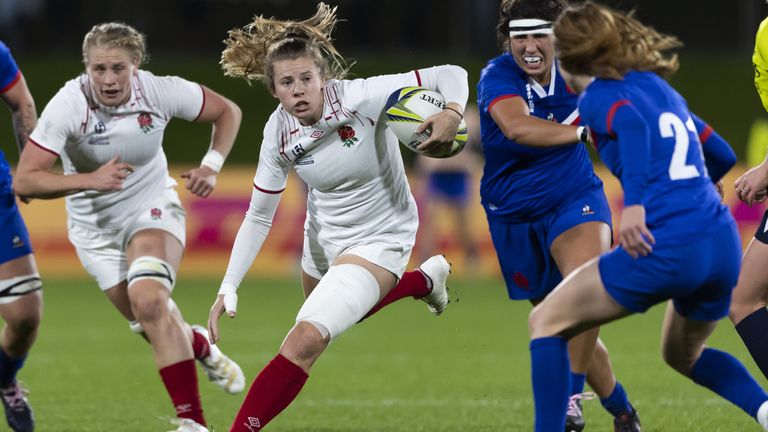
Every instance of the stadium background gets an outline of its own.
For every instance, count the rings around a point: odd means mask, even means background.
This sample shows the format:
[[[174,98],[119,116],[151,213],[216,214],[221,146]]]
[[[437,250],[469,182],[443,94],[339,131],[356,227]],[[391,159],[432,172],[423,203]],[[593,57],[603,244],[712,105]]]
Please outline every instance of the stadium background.
[[[525,344],[526,305],[504,302],[503,284],[476,191],[471,229],[479,245],[478,265],[466,269],[449,219],[438,216],[421,222],[439,226],[439,247],[454,261],[454,283],[463,298],[443,320],[450,332],[414,312],[415,305],[394,305],[390,314],[338,342],[325,360],[325,371],[276,425],[274,430],[403,430],[391,418],[394,408],[411,430],[527,430],[531,411]],[[248,23],[253,13],[284,18],[306,18],[314,12],[315,1],[271,0],[149,0],[122,1],[0,0],[0,38],[10,46],[35,98],[39,113],[64,82],[82,72],[80,42],[92,24],[112,20],[126,21],[147,35],[151,62],[143,67],[157,74],[179,75],[210,87],[239,103],[244,115],[239,137],[212,198],[200,200],[179,189],[188,213],[188,246],[176,299],[197,322],[204,320],[248,201],[264,123],[277,103],[262,86],[223,77],[217,63],[227,29]],[[45,430],[110,430],[149,430],[140,412],[154,419],[169,411],[151,366],[147,349],[124,329],[124,323],[96,292],[95,284],[86,276],[66,238],[64,201],[35,201],[21,207],[32,235],[37,257],[46,285],[46,314],[40,341],[24,373]],[[768,117],[753,89],[750,57],[757,25],[768,12],[762,0],[716,1],[622,0],[601,2],[627,10],[635,8],[639,17],[662,31],[677,35],[686,44],[681,53],[681,69],[671,80],[697,112],[734,146],[741,164],[726,177],[726,200],[739,222],[745,244],[750,239],[765,207],[748,208],[735,200],[731,184],[748,167],[763,158],[768,141]],[[459,64],[469,71],[472,102],[480,69],[497,52],[494,29],[498,2],[489,0],[331,0],[344,20],[335,34],[340,52],[357,61],[352,75],[362,77],[446,63]],[[284,196],[269,239],[246,281],[257,300],[241,299],[241,312],[254,308],[257,316],[241,317],[230,327],[244,329],[228,340],[249,377],[262,367],[279,343],[298,306],[297,276],[304,214],[303,189],[294,176]],[[650,430],[696,430],[696,419],[709,419],[712,430],[748,430],[742,415],[702,390],[696,390],[671,372],[661,386],[636,389],[637,400],[646,403],[644,418],[669,416],[664,425]],[[662,368],[657,349],[659,309],[608,330],[606,336],[629,386],[647,385],[647,374]],[[433,369],[411,369],[406,381],[413,387],[387,389],[387,378],[372,378],[339,360],[360,351],[360,342],[376,361],[354,358],[359,369],[393,367],[399,370],[406,365],[456,357],[473,359],[473,367],[454,370],[431,380],[450,378],[420,396],[433,401],[412,408],[398,398],[400,390],[417,396]],[[177,121],[168,128],[164,147],[176,178],[186,167],[199,162],[208,144],[209,126]],[[130,422],[105,404],[126,403],[116,396],[99,398],[98,379],[110,380],[117,376],[151,386],[153,391],[114,384],[118,392],[141,394],[126,406]],[[732,350],[756,372],[730,325],[724,324],[712,343]],[[0,145],[13,164],[17,159],[9,115],[0,115]],[[620,209],[621,193],[618,183],[599,166],[614,211]],[[222,427],[238,404],[230,400],[207,410]],[[430,412],[462,399],[473,389],[481,394],[454,410],[447,420]],[[368,380],[358,404],[338,382]],[[509,362],[520,362],[514,385],[498,387]],[[449,337],[444,345],[412,335],[412,326],[424,327],[426,337]],[[690,403],[706,406],[691,418],[676,413]],[[667,410],[651,411],[657,393],[666,392]],[[78,393],[63,389],[65,383],[85,378]],[[651,331],[627,341],[623,334],[648,326]],[[345,395],[330,402],[323,398],[329,388]],[[118,356],[125,361],[117,375],[112,365]],[[393,331],[403,338],[397,346],[387,338]],[[72,343],[92,352],[70,354]],[[87,427],[79,420],[96,416],[100,419]],[[587,406],[587,415],[601,416],[599,408]],[[354,426],[373,414],[372,426]],[[204,389],[204,400],[221,397]],[[411,176],[412,187],[419,190],[418,177]],[[357,417],[349,409],[363,407]],[[403,151],[409,166],[413,155]],[[308,419],[319,418],[324,429]],[[276,293],[271,286],[286,287]]]

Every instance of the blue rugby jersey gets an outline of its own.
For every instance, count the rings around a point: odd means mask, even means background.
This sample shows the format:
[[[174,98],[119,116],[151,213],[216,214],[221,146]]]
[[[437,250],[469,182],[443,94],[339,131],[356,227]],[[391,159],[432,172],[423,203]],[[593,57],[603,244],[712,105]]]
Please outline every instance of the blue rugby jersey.
[[[646,210],[646,224],[659,244],[677,244],[711,232],[732,220],[727,207],[722,204],[709,176],[706,165],[716,167],[717,176],[722,176],[735,162],[735,155],[726,142],[720,138],[702,121],[690,113],[685,99],[664,80],[654,73],[632,71],[621,80],[597,79],[591,83],[578,102],[583,123],[589,125],[596,137],[599,154],[612,173],[619,178],[624,189],[624,206],[642,204]],[[713,159],[705,165],[704,154]],[[701,141],[707,146],[703,152]]]
[[[0,42],[0,93],[4,93],[10,89],[21,78],[21,73],[8,48],[1,40]],[[0,193],[10,193],[12,186],[12,181],[10,173],[10,167],[1,148],[0,150]]]
[[[513,223],[519,223],[537,219],[553,210],[570,196],[592,187],[603,185],[595,174],[586,148],[574,139],[574,144],[548,148],[538,148],[519,144],[506,138],[489,113],[494,103],[509,97],[521,97],[527,104],[532,116],[560,123],[574,125],[579,123],[579,113],[577,109],[577,96],[566,85],[553,65],[550,84],[543,87],[529,77],[516,63],[512,55],[507,52],[489,61],[483,70],[478,85],[478,102],[481,124],[481,136],[485,161],[481,185],[481,201],[489,217]]]

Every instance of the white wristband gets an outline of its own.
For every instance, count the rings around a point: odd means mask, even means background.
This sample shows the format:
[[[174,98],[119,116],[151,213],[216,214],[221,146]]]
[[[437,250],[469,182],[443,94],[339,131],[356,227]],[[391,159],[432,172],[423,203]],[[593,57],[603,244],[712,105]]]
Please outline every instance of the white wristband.
[[[223,166],[225,158],[221,153],[214,149],[210,149],[203,158],[201,162],[201,166],[206,166],[218,173],[220,172]]]
[[[576,132],[578,141],[586,143],[588,139],[587,132],[587,128],[584,126],[578,126]]]

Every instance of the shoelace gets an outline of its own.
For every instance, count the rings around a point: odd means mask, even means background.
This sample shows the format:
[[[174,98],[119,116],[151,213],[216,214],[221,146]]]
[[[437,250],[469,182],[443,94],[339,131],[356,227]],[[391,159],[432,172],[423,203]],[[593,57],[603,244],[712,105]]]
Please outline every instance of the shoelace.
[[[17,381],[11,388],[5,389],[0,390],[0,394],[5,402],[11,409],[15,410],[26,409],[26,403],[25,399],[29,391],[22,387]]]
[[[585,401],[594,399],[598,396],[592,392],[582,392],[584,393],[575,394],[571,396],[568,403],[567,412],[567,416],[581,416],[582,409],[579,401]]]

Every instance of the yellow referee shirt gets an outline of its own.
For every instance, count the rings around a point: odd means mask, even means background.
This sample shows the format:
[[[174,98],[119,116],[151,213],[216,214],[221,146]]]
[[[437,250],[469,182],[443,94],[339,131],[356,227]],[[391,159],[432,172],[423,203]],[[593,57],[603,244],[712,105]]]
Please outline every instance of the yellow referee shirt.
[[[768,57],[768,17],[761,22],[756,35],[755,49],[753,55],[753,62],[755,73],[755,84],[758,93],[766,110],[768,110],[768,61],[766,60]]]

